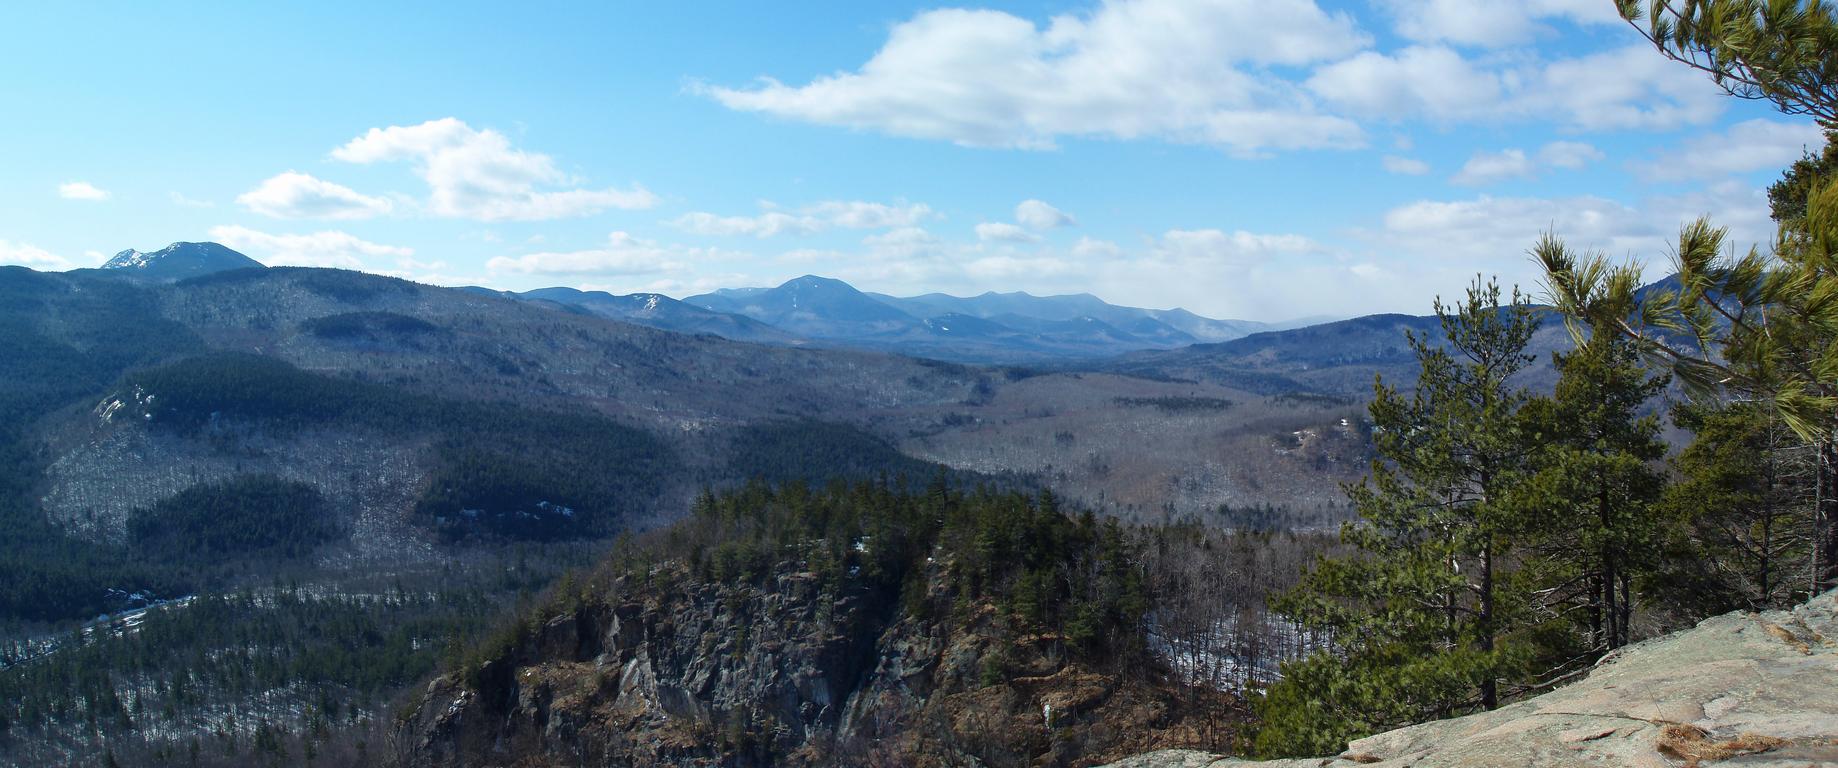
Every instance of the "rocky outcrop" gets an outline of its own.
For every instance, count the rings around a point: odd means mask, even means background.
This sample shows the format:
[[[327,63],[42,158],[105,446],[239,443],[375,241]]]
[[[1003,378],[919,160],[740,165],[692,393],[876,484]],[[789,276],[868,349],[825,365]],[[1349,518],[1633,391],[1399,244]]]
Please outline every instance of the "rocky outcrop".
[[[1569,686],[1486,713],[1408,727],[1355,741],[1338,757],[1251,763],[1201,752],[1174,751],[1145,754],[1112,764],[1112,768],[1304,768],[1398,767],[1651,766],[1727,765],[1754,768],[1838,766],[1838,591],[1790,611],[1730,614],[1708,619],[1692,629],[1631,646],[1601,661],[1587,678]]]
[[[912,611],[913,598],[891,590],[825,588],[814,574],[784,568],[756,583],[723,583],[695,578],[685,569],[666,565],[645,582],[621,577],[601,594],[533,625],[523,638],[466,675],[448,675],[431,683],[403,724],[411,766],[633,765],[637,766],[1090,765],[1159,747],[1229,743],[1231,702],[1213,693],[1201,702],[1159,673],[1129,665],[1073,658],[1055,636],[1014,633],[988,603],[960,602],[954,611]],[[928,580],[936,604],[952,605],[936,567]]]

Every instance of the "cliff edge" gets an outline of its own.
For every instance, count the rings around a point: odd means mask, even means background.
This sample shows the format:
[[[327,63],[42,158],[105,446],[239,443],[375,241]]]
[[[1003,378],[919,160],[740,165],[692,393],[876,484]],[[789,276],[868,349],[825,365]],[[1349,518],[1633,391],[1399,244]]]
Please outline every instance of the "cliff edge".
[[[1585,680],[1490,712],[1412,726],[1360,739],[1337,757],[1255,762],[1184,750],[1153,752],[1112,763],[1109,768],[1271,768],[1430,767],[1685,766],[1708,765],[1777,768],[1838,765],[1838,592],[1830,592],[1790,611],[1728,614],[1705,620],[1692,629],[1632,645],[1602,660]]]

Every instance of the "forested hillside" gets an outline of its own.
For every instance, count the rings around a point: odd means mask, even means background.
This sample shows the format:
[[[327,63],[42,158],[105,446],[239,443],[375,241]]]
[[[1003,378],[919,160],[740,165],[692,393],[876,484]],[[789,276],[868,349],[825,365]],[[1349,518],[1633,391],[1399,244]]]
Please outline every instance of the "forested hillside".
[[[1251,528],[1321,525],[1338,514],[1306,477],[1350,473],[1362,450],[1356,427],[1325,441],[1298,430],[1328,431],[1352,410],[1343,402],[1290,405],[1226,388],[1107,376],[989,369],[863,353],[772,348],[658,331],[540,305],[335,270],[277,269],[219,271],[175,280],[128,280],[110,270],[49,274],[9,268],[2,273],[7,371],[4,507],[13,535],[0,544],[0,628],[5,630],[5,685],[30,692],[7,711],[0,753],[34,761],[104,757],[104,745],[144,754],[228,756],[339,726],[314,713],[339,712],[345,728],[368,729],[393,695],[457,644],[619,534],[656,527],[686,514],[700,489],[838,478],[930,478],[1066,489],[1089,506],[1136,517],[1238,525],[1238,510],[1261,510]],[[1236,425],[1242,446],[1185,455],[1224,425]],[[311,625],[333,614],[365,638],[354,646]],[[356,674],[340,660],[356,652],[389,654],[395,660]],[[1132,450],[1131,435],[1145,429],[1169,436],[1159,454]],[[192,606],[248,631],[202,631]],[[205,672],[198,661],[238,649],[250,654]]]
[[[776,489],[761,484],[699,499],[689,520],[615,550],[591,575],[563,582],[543,605],[468,654],[411,706],[401,738],[411,765],[548,764],[574,760],[625,765],[954,765],[970,761],[993,766],[1087,763],[1156,746],[1228,747],[1238,736],[1243,706],[1228,691],[1227,664],[1243,664],[1255,678],[1260,664],[1294,651],[1281,646],[1281,621],[1262,614],[1256,584],[1241,582],[1201,598],[1195,580],[1222,568],[1242,579],[1266,579],[1320,544],[1305,538],[1213,534],[1197,528],[1139,528],[1062,508],[1049,493],[1034,497],[985,489],[958,491],[937,480],[921,491],[878,483],[812,489],[798,482]],[[1168,647],[1183,648],[1185,658],[1221,663],[1170,667]],[[1236,618],[1238,629],[1193,618]]]
[[[1838,332],[1838,0],[1084,0],[686,6],[566,0],[528,5],[40,3],[5,17],[0,94],[22,117],[0,123],[0,266],[0,307],[0,766],[471,768],[1197,767],[1267,758],[1298,766],[1838,764]]]

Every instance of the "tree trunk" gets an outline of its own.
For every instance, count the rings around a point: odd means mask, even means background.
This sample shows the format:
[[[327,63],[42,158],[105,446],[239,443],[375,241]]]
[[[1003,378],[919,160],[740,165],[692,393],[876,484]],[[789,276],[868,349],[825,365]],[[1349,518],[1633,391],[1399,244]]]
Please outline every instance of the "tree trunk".
[[[1838,438],[1828,436],[1819,442],[1817,466],[1818,508],[1815,528],[1813,590],[1816,595],[1838,587]]]
[[[1773,530],[1775,511],[1775,474],[1770,454],[1767,468],[1765,493],[1762,500],[1761,535],[1761,543],[1758,567],[1759,595],[1755,605],[1759,607],[1774,608],[1773,565]]]
[[[1616,555],[1611,532],[1613,523],[1607,478],[1598,470],[1596,479],[1598,512],[1598,554],[1602,586],[1597,609],[1605,615],[1604,627],[1605,633],[1597,639],[1602,646],[1610,650],[1621,647],[1624,643],[1625,628],[1619,622],[1619,606],[1620,600],[1617,596],[1618,577],[1616,565]]]
[[[1481,650],[1488,654],[1485,666],[1485,676],[1481,685],[1481,704],[1487,711],[1498,708],[1498,694],[1496,670],[1492,653],[1495,648],[1494,583],[1493,542],[1489,534],[1481,555],[1482,574],[1481,579],[1480,609],[1478,618]]]

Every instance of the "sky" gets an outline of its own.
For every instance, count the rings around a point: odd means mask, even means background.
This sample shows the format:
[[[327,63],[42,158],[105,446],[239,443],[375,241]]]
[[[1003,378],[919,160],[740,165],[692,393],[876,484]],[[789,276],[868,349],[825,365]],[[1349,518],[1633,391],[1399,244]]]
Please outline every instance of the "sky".
[[[1680,224],[1706,214],[1745,244],[1770,240],[1764,188],[1823,136],[1809,121],[1728,96],[1704,76],[1665,59],[1614,13],[1612,0],[1133,0],[967,3],[958,7],[899,3],[51,3],[10,9],[0,45],[0,262],[48,270],[96,266],[121,249],[153,250],[175,241],[218,241],[268,264],[348,267],[431,283],[522,290],[553,285],[680,296],[821,274],[881,293],[1088,292],[1114,303],[1263,321],[1387,312],[1423,313],[1482,273],[1536,294],[1538,275],[1526,252],[1545,230],[1577,247],[1644,262],[1660,277]]]

